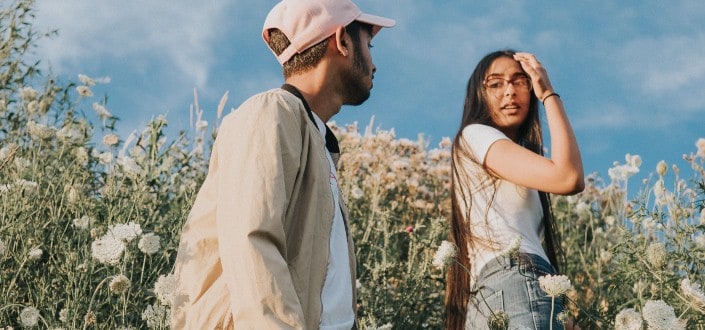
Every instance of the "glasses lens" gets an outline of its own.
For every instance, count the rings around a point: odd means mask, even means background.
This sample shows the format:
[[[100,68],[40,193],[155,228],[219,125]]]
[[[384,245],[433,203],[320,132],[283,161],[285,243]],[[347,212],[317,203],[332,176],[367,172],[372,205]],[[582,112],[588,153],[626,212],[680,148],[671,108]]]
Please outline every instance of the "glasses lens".
[[[511,83],[515,89],[524,90],[531,90],[531,82],[529,77],[523,75],[519,75],[511,80],[506,80],[502,78],[490,78],[485,81],[484,85],[487,90],[493,93],[499,94],[505,91],[508,84]]]
[[[530,87],[530,81],[528,77],[524,76],[518,76],[518,77],[514,79],[512,83],[513,83],[514,87],[519,88],[521,88],[526,89],[529,85]]]
[[[506,82],[504,79],[498,78],[492,78],[485,81],[485,87],[491,90],[495,90],[503,88],[506,86]]]

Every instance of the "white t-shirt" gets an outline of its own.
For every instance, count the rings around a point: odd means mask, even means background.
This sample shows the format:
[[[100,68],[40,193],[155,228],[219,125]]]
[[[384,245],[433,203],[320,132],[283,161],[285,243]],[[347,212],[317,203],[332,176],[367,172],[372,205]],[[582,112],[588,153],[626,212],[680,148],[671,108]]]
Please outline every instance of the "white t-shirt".
[[[548,261],[548,258],[541,245],[544,229],[542,223],[543,212],[537,190],[525,188],[508,181],[498,179],[494,185],[489,175],[482,166],[488,150],[493,143],[499,140],[508,138],[505,134],[493,127],[479,124],[472,124],[463,129],[462,134],[464,145],[480,164],[474,162],[466,157],[461,158],[460,164],[469,178],[460,185],[471,200],[469,221],[470,229],[474,236],[481,238],[482,243],[476,244],[474,250],[469,249],[469,256],[472,266],[473,279],[477,277],[485,264],[503,253],[517,238],[521,236],[521,243],[519,251],[538,255]],[[462,212],[466,212],[466,207],[461,199],[460,207]],[[520,167],[520,163],[514,166]]]
[[[347,235],[341,208],[336,169],[330,153],[326,148],[325,153],[330,165],[330,186],[333,194],[335,214],[331,231],[329,247],[330,251],[326,276],[321,297],[322,303],[322,309],[320,329],[325,330],[351,329],[354,323],[355,316],[352,307],[353,294],[348,251]],[[313,115],[325,145],[326,126],[314,112]]]

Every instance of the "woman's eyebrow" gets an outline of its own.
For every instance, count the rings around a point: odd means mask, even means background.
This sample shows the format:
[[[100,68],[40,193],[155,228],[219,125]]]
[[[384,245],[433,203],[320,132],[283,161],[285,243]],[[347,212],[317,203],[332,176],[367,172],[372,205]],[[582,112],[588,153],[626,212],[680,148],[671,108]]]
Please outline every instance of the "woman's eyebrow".
[[[519,71],[510,75],[511,78],[514,78],[518,76],[524,76],[528,77],[528,74],[524,72]],[[496,73],[490,73],[492,74],[488,74],[485,79],[499,77],[504,77],[504,74]]]

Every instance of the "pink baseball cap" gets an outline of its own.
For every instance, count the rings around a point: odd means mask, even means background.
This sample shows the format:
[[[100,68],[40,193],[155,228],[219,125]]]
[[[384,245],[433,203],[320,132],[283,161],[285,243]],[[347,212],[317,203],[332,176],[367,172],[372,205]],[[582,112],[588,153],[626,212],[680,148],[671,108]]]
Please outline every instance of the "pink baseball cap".
[[[283,0],[273,7],[265,20],[262,35],[268,46],[269,29],[276,28],[285,34],[292,44],[279,55],[274,54],[282,65],[294,55],[311,47],[334,34],[336,29],[341,26],[345,27],[354,21],[358,21],[373,25],[372,37],[383,27],[392,27],[397,23],[391,19],[364,13],[350,0]]]

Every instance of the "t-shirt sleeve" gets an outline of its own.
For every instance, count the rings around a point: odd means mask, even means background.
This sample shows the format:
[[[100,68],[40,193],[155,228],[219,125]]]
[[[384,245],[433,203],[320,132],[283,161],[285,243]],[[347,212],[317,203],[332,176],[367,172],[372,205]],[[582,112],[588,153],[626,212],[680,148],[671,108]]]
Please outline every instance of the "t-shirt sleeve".
[[[509,139],[504,133],[493,127],[480,124],[472,124],[467,126],[463,129],[462,136],[464,141],[472,153],[476,158],[478,162],[484,163],[487,152],[492,144],[497,141],[503,139]]]

